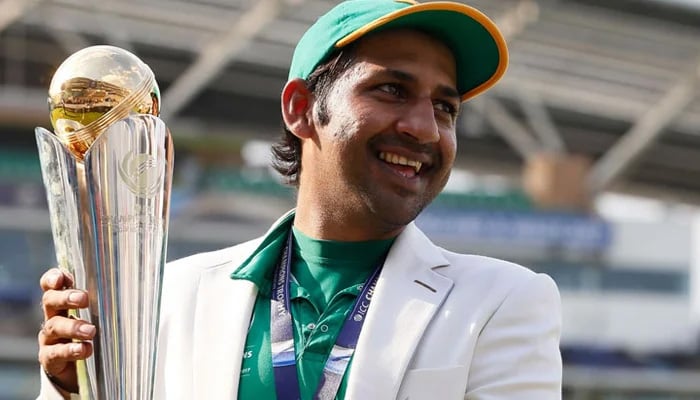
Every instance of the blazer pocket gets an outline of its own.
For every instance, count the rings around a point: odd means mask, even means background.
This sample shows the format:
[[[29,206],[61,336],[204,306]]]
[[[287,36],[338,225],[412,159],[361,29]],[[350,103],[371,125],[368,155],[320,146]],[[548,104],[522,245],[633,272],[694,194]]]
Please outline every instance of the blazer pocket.
[[[406,372],[397,399],[402,400],[460,400],[464,399],[466,389],[467,377],[466,366],[453,366],[455,367],[437,368],[411,369]]]

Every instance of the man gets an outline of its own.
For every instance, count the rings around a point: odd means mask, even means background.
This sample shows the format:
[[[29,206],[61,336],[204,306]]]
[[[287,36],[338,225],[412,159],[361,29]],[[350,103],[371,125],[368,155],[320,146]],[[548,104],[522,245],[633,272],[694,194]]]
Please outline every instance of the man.
[[[496,26],[478,11],[458,3],[426,3],[386,0],[350,0],[339,5],[315,22],[297,45],[281,101],[286,136],[274,148],[277,169],[298,189],[297,207],[274,224],[263,238],[218,251],[194,256],[166,265],[162,302],[155,399],[484,399],[560,399],[561,361],[558,349],[560,318],[558,290],[550,278],[506,262],[485,257],[456,254],[435,246],[412,222],[446,184],[456,153],[456,120],[460,104],[493,86],[505,71],[508,51]],[[64,317],[66,309],[87,306],[87,295],[80,290],[60,290],[71,285],[70,277],[53,269],[42,277],[46,321],[39,338],[42,369],[42,398],[60,398],[77,389],[74,361],[91,355],[90,342],[68,343],[71,338],[89,340],[96,333],[92,325]]]

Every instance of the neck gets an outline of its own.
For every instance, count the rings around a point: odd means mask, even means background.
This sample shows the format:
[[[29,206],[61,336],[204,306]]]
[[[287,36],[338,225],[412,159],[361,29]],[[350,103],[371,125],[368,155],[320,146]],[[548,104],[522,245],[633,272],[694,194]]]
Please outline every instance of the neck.
[[[381,240],[396,237],[406,226],[386,226],[377,218],[365,213],[360,213],[349,210],[330,207],[315,203],[314,200],[304,201],[300,197],[296,207],[294,226],[306,235],[312,238],[324,240],[344,241],[349,242],[356,241]]]

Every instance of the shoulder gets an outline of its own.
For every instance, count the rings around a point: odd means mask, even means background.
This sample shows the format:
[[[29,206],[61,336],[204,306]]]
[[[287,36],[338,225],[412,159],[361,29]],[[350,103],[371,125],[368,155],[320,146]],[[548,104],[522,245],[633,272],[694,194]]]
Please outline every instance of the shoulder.
[[[167,321],[166,325],[172,325],[175,321],[189,318],[194,315],[199,291],[205,275],[210,271],[222,279],[226,279],[234,269],[244,261],[246,257],[254,251],[261,239],[257,239],[215,251],[200,253],[167,263],[164,268],[161,298],[161,319]]]
[[[457,293],[463,292],[482,293],[485,299],[489,299],[494,302],[493,307],[498,308],[502,302],[511,297],[516,298],[525,298],[527,303],[536,300],[559,303],[559,293],[556,284],[548,275],[534,272],[530,269],[518,264],[504,260],[480,255],[461,254],[442,249],[443,256],[450,262],[448,266],[436,269],[436,272],[447,276],[454,281]]]
[[[531,278],[535,273],[531,269],[519,264],[505,260],[481,255],[469,254],[461,254],[440,248],[441,253],[449,261],[450,266],[454,267],[452,273],[458,276],[465,275],[473,276],[475,274],[482,276],[492,276],[508,280],[521,280]]]
[[[453,287],[451,296],[461,302],[467,301],[487,308],[496,307],[509,295],[523,292],[527,293],[533,290],[543,291],[553,299],[558,300],[558,290],[554,282],[548,275],[536,273],[524,266],[505,260],[481,255],[457,253],[443,248],[433,243],[421,229],[412,224],[401,234],[395,243],[395,251],[402,254],[407,253],[409,258],[419,259],[424,265],[432,265],[431,271],[452,281]]]
[[[255,250],[262,240],[262,238],[258,238],[233,246],[213,251],[200,253],[172,261],[166,264],[164,273],[167,278],[194,278],[206,270],[219,267],[226,264],[231,265],[239,265]]]

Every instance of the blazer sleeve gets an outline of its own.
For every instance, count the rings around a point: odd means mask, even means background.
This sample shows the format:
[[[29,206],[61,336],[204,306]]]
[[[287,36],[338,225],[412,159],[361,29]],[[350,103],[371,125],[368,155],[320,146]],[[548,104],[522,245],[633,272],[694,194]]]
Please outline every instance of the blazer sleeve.
[[[41,367],[40,370],[40,392],[36,400],[64,400],[64,397],[56,386],[55,387]],[[79,400],[80,396],[77,394],[69,394],[71,400]]]
[[[542,274],[536,274],[525,280],[510,291],[485,325],[477,341],[468,379],[467,391],[465,395],[465,400],[561,400],[562,362],[559,346],[561,327],[561,302],[557,286],[549,276]]]

